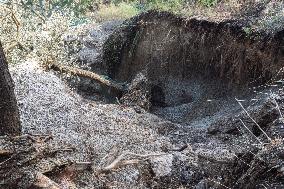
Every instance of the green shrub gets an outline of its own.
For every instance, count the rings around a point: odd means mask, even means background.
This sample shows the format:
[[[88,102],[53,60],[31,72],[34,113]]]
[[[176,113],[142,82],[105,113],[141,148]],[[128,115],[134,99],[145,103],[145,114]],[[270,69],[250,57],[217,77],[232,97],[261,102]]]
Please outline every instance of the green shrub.
[[[118,6],[122,3],[125,3],[131,5],[135,7],[139,10],[139,12],[145,11],[151,9],[165,10],[170,11],[177,12],[181,9],[186,5],[186,0],[127,0],[129,1],[121,0],[112,0],[111,3],[112,4]]]
[[[145,1],[141,3],[141,1],[136,1],[136,5],[140,11],[143,11],[151,9],[156,9],[160,10],[171,11],[176,12],[182,8],[185,2],[185,0],[145,0]]]

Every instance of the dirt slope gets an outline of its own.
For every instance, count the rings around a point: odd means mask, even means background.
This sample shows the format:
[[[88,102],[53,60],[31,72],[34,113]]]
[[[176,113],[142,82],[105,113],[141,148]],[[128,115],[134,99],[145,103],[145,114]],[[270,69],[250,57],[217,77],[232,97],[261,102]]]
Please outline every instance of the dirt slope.
[[[24,133],[53,135],[52,145],[56,147],[70,147],[75,149],[72,153],[62,154],[62,158],[66,161],[81,162],[93,162],[93,168],[74,174],[68,181],[63,175],[69,174],[63,170],[49,173],[50,178],[59,183],[61,187],[90,188],[174,188],[183,187],[188,188],[201,187],[222,188],[222,184],[232,188],[258,188],[262,183],[266,186],[281,186],[281,180],[283,141],[276,141],[272,144],[256,146],[258,141],[236,122],[238,118],[227,116],[228,120],[222,128],[213,133],[225,133],[217,137],[206,134],[206,128],[198,128],[194,125],[183,125],[172,123],[140,109],[128,107],[122,105],[104,104],[84,99],[73,91],[57,76],[53,73],[44,71],[35,62],[28,62],[11,69],[13,79],[15,80],[16,94],[20,107],[21,118]],[[262,124],[263,127],[271,124],[266,130],[272,133],[277,131],[277,127],[281,128],[281,123],[275,126],[274,122],[279,116],[274,104],[268,100],[266,104],[260,106],[247,109],[257,122],[263,120],[271,120]],[[141,158],[138,164],[122,166],[115,170],[99,175],[96,171],[110,164],[113,160],[126,152],[135,153],[144,155],[151,154],[163,154],[157,157]],[[256,128],[243,113],[236,115],[244,120],[249,128]],[[242,133],[236,134],[229,131],[237,125]],[[277,95],[277,100],[282,110],[283,105],[281,101],[282,97]],[[131,155],[125,157],[125,160],[137,159]],[[260,134],[260,140],[266,141],[265,137]],[[254,158],[251,153],[257,154]],[[229,133],[225,132],[226,126]],[[223,126],[219,122],[218,126]]]

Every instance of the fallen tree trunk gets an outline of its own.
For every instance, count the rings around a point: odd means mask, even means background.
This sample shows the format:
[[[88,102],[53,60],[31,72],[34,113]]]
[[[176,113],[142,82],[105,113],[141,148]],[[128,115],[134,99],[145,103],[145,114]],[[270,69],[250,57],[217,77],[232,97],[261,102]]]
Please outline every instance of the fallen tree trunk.
[[[81,69],[68,66],[58,65],[60,64],[52,63],[50,67],[51,69],[62,72],[67,72],[73,75],[77,75],[78,76],[87,78],[95,80],[101,84],[105,85],[106,86],[117,90],[121,92],[124,92],[126,89],[124,85],[111,80],[106,78],[106,76],[100,75],[96,73],[89,71]]]

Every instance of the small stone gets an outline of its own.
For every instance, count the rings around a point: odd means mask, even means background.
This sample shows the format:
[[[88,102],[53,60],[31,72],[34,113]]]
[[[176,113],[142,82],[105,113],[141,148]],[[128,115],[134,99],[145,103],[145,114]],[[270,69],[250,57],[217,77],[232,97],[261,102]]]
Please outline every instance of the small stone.
[[[204,180],[202,180],[193,188],[196,189],[208,189],[207,183],[206,180],[202,179]]]
[[[173,155],[171,154],[167,155],[153,158],[151,160],[152,168],[156,176],[159,177],[171,175],[173,162]]]

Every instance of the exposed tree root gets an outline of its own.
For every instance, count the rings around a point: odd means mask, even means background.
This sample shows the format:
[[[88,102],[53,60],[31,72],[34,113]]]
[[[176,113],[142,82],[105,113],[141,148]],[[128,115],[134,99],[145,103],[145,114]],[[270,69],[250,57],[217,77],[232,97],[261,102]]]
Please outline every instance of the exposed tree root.
[[[104,85],[115,89],[122,92],[125,91],[125,86],[116,82],[106,78],[106,76],[100,75],[96,73],[89,71],[81,69],[68,66],[64,66],[59,64],[53,63],[50,66],[51,69],[62,72],[67,72],[71,74],[95,80],[100,83]]]

